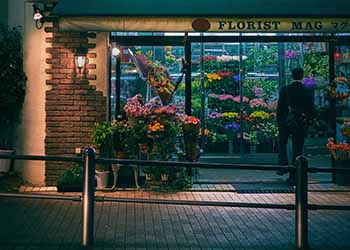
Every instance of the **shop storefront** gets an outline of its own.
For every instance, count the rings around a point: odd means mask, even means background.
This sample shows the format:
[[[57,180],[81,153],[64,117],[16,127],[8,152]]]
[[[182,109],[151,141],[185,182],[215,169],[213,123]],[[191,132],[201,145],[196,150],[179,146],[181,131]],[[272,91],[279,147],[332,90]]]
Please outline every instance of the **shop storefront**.
[[[45,32],[51,36],[45,39],[49,46],[46,50],[48,54],[46,61],[49,66],[46,72],[50,78],[45,82],[53,88],[46,92],[46,115],[45,154],[50,155],[73,155],[77,148],[89,145],[89,131],[95,122],[115,118],[122,113],[126,100],[140,92],[147,101],[155,94],[146,82],[146,76],[142,63],[148,62],[165,66],[174,82],[181,76],[181,57],[187,61],[187,71],[172,99],[172,104],[183,105],[187,114],[192,114],[200,118],[202,131],[201,146],[205,154],[236,154],[242,156],[253,153],[277,153],[277,128],[274,120],[279,88],[290,82],[291,70],[296,67],[303,67],[305,71],[304,84],[313,89],[317,114],[309,135],[309,153],[319,154],[324,149],[329,135],[334,135],[339,142],[347,138],[341,131],[350,115],[349,99],[329,98],[329,83],[337,77],[350,78],[350,4],[343,1],[291,1],[281,4],[274,1],[257,1],[253,0],[241,2],[225,0],[217,1],[134,1],[130,9],[130,1],[79,1],[59,0],[52,13],[52,27],[45,27]],[[57,164],[46,166],[46,182],[51,183],[66,166]],[[88,60],[83,66],[78,68],[74,60],[80,47],[87,49],[84,55]]]

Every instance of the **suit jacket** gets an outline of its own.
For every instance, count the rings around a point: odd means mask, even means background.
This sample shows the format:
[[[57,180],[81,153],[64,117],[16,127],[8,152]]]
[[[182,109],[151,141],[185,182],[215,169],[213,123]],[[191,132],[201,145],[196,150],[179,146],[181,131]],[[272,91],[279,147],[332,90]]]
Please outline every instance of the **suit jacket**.
[[[289,110],[289,105],[295,110],[299,113],[305,113],[308,119],[312,119],[314,115],[314,97],[313,90],[309,88],[304,86],[300,81],[295,81],[290,84],[286,86],[284,86],[280,89],[278,102],[277,109],[277,124],[281,127],[285,126],[285,124]]]

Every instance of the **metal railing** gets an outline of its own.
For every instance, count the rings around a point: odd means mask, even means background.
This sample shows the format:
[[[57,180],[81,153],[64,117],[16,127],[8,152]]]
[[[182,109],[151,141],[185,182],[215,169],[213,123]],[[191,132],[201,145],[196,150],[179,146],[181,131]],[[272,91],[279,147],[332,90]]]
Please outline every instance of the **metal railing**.
[[[303,250],[308,249],[308,210],[324,209],[329,210],[343,210],[350,211],[350,205],[328,205],[308,204],[308,172],[314,173],[318,172],[327,173],[350,173],[350,169],[344,168],[309,168],[307,160],[304,156],[298,156],[296,166],[289,166],[246,164],[225,164],[209,163],[160,161],[138,160],[104,159],[96,159],[96,151],[92,148],[85,148],[81,158],[77,157],[70,158],[66,157],[41,156],[21,155],[0,155],[0,159],[32,160],[45,161],[55,161],[76,162],[81,163],[84,168],[82,196],[69,196],[47,195],[9,193],[0,193],[0,197],[9,198],[25,198],[65,200],[82,201],[82,220],[82,242],[81,244],[83,248],[91,248],[94,243],[94,236],[93,232],[94,226],[94,201],[101,201],[119,202],[130,203],[167,204],[176,205],[217,206],[232,207],[282,209],[295,210],[296,212],[295,226],[296,234],[296,250]],[[257,203],[231,202],[200,201],[180,200],[149,199],[133,198],[110,198],[94,196],[95,189],[94,185],[95,175],[95,167],[96,163],[121,164],[132,167],[132,165],[147,166],[161,166],[170,168],[179,167],[187,168],[190,167],[212,169],[230,169],[253,170],[271,171],[286,170],[289,172],[295,172],[296,176],[295,204],[279,204]]]

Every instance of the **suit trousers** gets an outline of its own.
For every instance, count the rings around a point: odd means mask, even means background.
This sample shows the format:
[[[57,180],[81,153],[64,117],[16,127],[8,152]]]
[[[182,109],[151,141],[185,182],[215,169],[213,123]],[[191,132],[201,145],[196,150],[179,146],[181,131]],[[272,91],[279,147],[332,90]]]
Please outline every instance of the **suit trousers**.
[[[303,150],[306,132],[305,129],[300,128],[300,129],[293,130],[293,131],[286,127],[279,126],[279,164],[282,165],[288,165],[287,149],[287,145],[289,137],[291,136],[292,140],[292,151],[293,153],[292,164],[295,165],[296,157],[303,154]],[[294,174],[290,174],[290,178],[294,178]]]

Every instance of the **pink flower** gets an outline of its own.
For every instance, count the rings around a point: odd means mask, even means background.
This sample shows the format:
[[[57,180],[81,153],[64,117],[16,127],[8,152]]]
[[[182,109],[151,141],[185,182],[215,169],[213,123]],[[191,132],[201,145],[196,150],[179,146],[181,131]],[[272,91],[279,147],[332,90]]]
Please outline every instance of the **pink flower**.
[[[235,102],[240,103],[240,96],[235,96],[233,99]],[[247,102],[245,103],[249,102],[249,100],[246,96],[243,96],[242,100],[243,98],[243,102]]]
[[[215,56],[204,56],[203,59],[204,62],[209,61],[216,60],[217,57]]]
[[[219,95],[218,98],[218,99],[222,101],[225,100],[234,100],[234,97],[232,95],[226,94],[221,94],[223,95]]]
[[[210,117],[208,118],[217,119],[222,117],[222,114],[218,112],[213,112],[208,115]]]
[[[218,95],[213,93],[209,93],[211,94],[208,94],[208,97],[214,98],[218,98]]]
[[[260,107],[267,108],[267,104],[266,103],[263,99],[259,99],[255,98],[256,99],[252,99],[249,103],[250,107],[253,108],[258,108]]]

